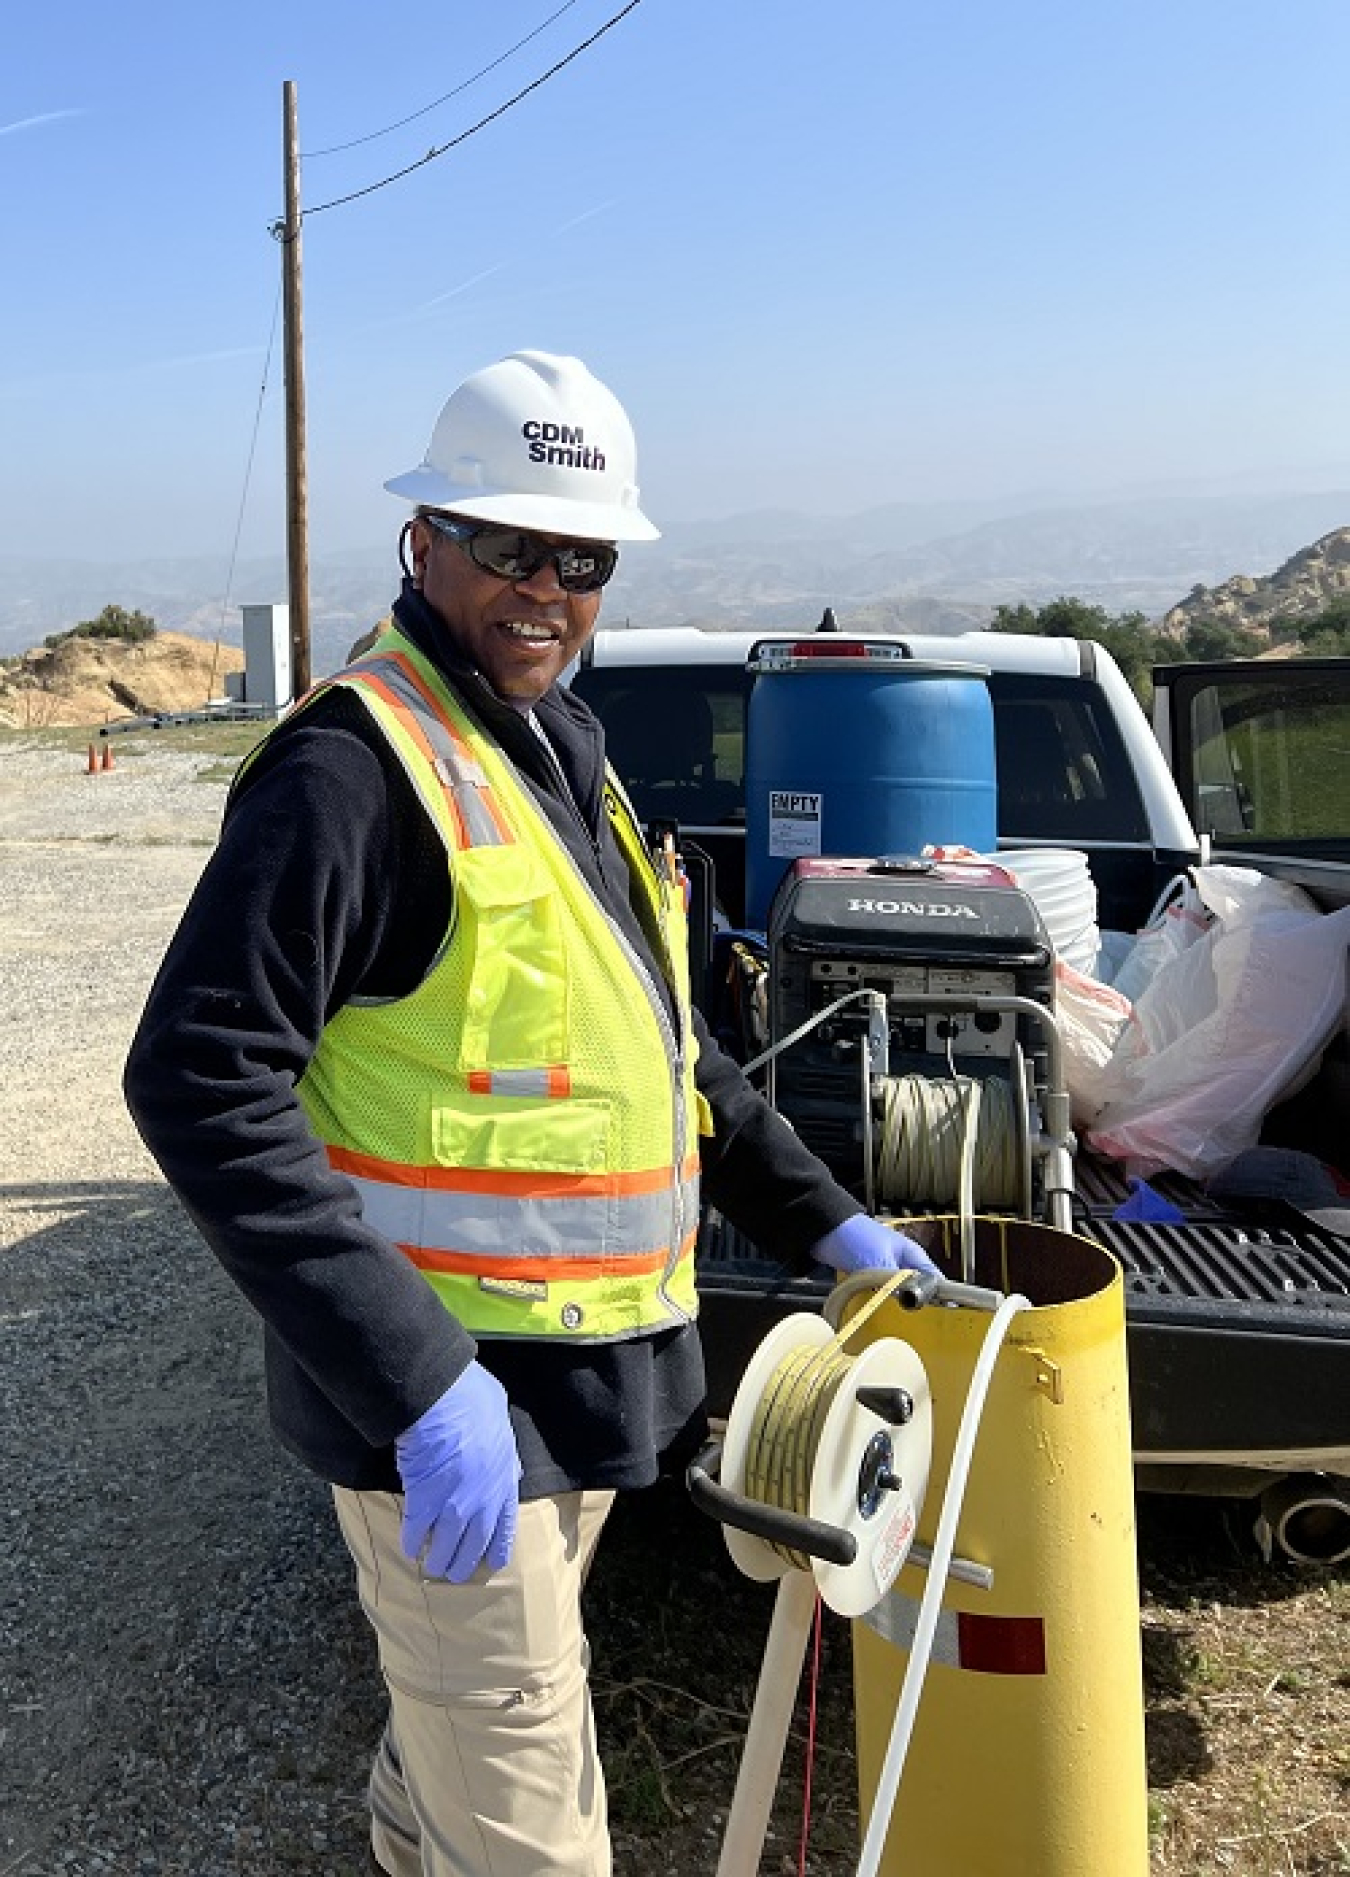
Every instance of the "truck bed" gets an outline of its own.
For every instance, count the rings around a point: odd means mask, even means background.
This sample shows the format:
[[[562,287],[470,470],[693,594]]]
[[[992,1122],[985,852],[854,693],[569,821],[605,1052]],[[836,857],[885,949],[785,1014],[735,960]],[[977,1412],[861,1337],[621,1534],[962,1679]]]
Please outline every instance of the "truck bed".
[[[1206,1491],[1255,1489],[1270,1472],[1315,1469],[1350,1472],[1350,1243],[1281,1201],[1226,1210],[1189,1179],[1163,1173],[1150,1184],[1186,1214],[1185,1223],[1121,1222],[1111,1216],[1128,1193],[1119,1165],[1082,1155],[1077,1166],[1077,1230],[1112,1252],[1124,1271],[1134,1450],[1142,1484],[1184,1488],[1186,1468],[1204,1469]],[[744,1364],[773,1323],[792,1309],[819,1309],[830,1288],[830,1276],[795,1277],[712,1210],[700,1235],[699,1260],[712,1413],[726,1415]],[[1231,1385],[1235,1372],[1245,1377],[1240,1392]]]
[[[940,639],[896,635],[916,661],[968,661],[986,673],[995,718],[999,854],[1052,845],[1087,854],[1101,929],[1126,934],[1145,925],[1161,891],[1209,845],[1212,861],[1252,868],[1302,887],[1325,912],[1350,904],[1346,710],[1350,660],[1236,661],[1158,666],[1153,728],[1108,651],[1093,641],[981,632]],[[1077,1228],[1113,1252],[1123,1268],[1137,1477],[1146,1489],[1258,1494],[1309,1474],[1350,1474],[1350,1240],[1284,1203],[1222,1207],[1192,1182],[1164,1174],[1151,1182],[1184,1216],[1163,1226],[1114,1219],[1127,1190],[1120,1166],[1078,1153],[1075,1168]],[[691,885],[696,975],[714,1033],[723,1033],[723,977],[710,966],[718,926],[738,932],[745,919],[747,780],[753,769],[748,707],[760,634],[677,629],[597,633],[573,682],[615,736],[611,752],[644,820],[678,827]],[[704,1218],[699,1253],[712,1412],[725,1415],[747,1360],[785,1311],[821,1307],[830,1274],[796,1279],[713,1212]],[[1265,1117],[1260,1144],[1294,1150],[1350,1175],[1350,1036],[1329,1044],[1318,1077]],[[1350,1521],[1350,1489],[1335,1484],[1321,1510],[1321,1556],[1339,1555]],[[657,718],[684,726],[680,755],[649,733]],[[815,789],[824,771],[810,750],[791,779]],[[819,1152],[830,1162],[824,1102],[811,1095]],[[836,639],[792,649],[808,659],[838,653]],[[837,1178],[854,1179],[852,1152],[833,1166]],[[741,985],[732,980],[733,1054]],[[754,1056],[769,1037],[739,1037]]]

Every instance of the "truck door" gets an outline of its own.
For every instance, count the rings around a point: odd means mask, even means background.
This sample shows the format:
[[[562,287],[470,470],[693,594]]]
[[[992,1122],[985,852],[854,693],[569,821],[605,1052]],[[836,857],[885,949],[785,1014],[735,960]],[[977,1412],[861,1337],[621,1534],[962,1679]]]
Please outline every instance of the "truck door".
[[[1306,863],[1350,861],[1350,658],[1311,658],[1274,661],[1229,661],[1155,666],[1155,728],[1195,828],[1234,861],[1270,856]]]

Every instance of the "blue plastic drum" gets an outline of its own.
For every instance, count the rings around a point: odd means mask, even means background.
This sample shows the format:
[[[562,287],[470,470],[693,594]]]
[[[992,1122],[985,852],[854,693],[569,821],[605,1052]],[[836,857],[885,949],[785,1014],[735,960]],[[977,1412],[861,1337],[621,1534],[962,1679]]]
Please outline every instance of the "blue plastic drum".
[[[985,854],[997,846],[997,801],[994,720],[984,669],[908,659],[899,644],[848,640],[826,649],[798,641],[756,645],[748,667],[754,674],[746,725],[747,927],[765,930],[773,894],[794,859],[801,857],[863,857],[917,855],[925,845],[963,845]]]

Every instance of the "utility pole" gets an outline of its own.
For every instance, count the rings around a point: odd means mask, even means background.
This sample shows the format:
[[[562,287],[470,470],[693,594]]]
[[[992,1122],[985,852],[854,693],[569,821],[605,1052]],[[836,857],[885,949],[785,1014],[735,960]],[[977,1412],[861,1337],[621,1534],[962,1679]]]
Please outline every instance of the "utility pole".
[[[301,274],[301,223],[296,88],[293,81],[285,81],[283,91],[285,195],[285,218],[282,231],[285,392],[287,547],[292,683],[292,697],[299,699],[311,685],[305,403]]]

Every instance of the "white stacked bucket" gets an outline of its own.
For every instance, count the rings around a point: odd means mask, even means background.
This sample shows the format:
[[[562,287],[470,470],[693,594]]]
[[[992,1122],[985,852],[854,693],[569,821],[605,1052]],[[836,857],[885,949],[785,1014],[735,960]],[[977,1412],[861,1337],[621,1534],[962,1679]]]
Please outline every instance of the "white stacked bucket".
[[[1100,946],[1096,887],[1090,873],[1086,854],[1078,850],[1055,848],[1004,849],[992,857],[1015,877],[1018,885],[1036,905],[1058,958],[1084,975],[1094,975]]]

